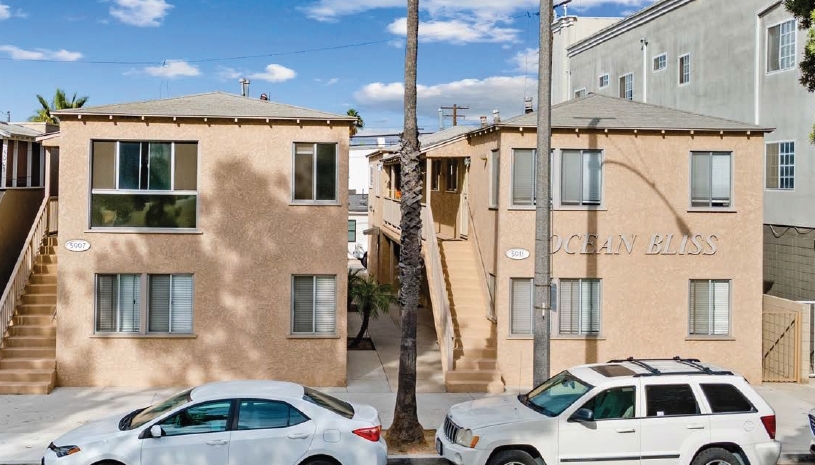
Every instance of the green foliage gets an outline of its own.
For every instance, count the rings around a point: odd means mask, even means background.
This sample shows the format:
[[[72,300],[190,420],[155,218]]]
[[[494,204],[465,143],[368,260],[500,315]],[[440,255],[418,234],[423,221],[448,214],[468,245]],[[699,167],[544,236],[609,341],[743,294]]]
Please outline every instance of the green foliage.
[[[357,276],[353,284],[350,288],[351,299],[358,307],[363,314],[376,319],[380,313],[387,313],[391,303],[395,302],[395,298],[391,292],[391,286],[387,284],[379,284],[375,277],[369,276]]]
[[[801,29],[809,29],[807,42],[805,46],[804,57],[799,65],[801,72],[800,83],[810,92],[815,92],[815,26],[815,0],[784,0],[784,5],[788,11],[795,16]],[[813,125],[813,130],[810,135],[811,142],[815,145],[815,125]]]
[[[815,0],[784,0],[784,7],[798,19],[800,28],[803,29],[809,29],[815,21],[812,19],[811,14],[815,9]]]
[[[354,136],[357,134],[358,130],[364,128],[364,121],[357,111],[352,108],[345,113],[349,116],[356,117],[357,119],[356,123],[350,127],[350,136]]]
[[[55,90],[55,95],[50,104],[45,98],[38,94],[36,96],[41,107],[35,111],[35,114],[30,117],[28,121],[37,122],[45,122],[51,124],[59,124],[59,119],[51,114],[52,111],[75,108],[81,108],[87,101],[90,97],[86,96],[77,98],[77,94],[75,92],[70,100],[68,100],[64,91],[58,88]]]

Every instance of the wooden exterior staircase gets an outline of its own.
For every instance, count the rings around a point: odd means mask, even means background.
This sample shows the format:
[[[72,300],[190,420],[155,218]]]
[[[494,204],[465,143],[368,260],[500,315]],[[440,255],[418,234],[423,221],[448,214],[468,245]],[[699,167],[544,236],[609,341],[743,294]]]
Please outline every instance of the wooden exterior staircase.
[[[24,290],[17,303],[13,316],[0,344],[0,394],[48,394],[54,387],[56,380],[56,328],[54,319],[57,299],[56,291],[57,285],[57,236],[46,236],[43,240],[38,254],[35,259],[33,269]]]
[[[471,244],[463,240],[440,241],[440,253],[452,321],[454,338],[452,366],[448,368],[445,380],[447,392],[486,392],[497,393],[504,392],[504,386],[500,372],[497,368],[497,338],[495,325],[485,316],[490,303],[486,299],[486,285],[478,272],[478,260]]]

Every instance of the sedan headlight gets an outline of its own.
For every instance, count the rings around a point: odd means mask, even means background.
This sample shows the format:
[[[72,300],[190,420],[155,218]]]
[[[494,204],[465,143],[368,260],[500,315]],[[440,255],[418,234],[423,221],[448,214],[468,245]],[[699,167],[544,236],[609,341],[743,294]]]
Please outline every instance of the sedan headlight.
[[[80,448],[78,446],[74,445],[61,446],[57,446],[52,443],[47,447],[51,450],[59,457],[63,457],[74,454],[80,452]]]
[[[479,436],[474,436],[472,430],[462,428],[457,432],[455,440],[456,444],[466,447],[470,448],[474,448],[477,444],[480,438]]]

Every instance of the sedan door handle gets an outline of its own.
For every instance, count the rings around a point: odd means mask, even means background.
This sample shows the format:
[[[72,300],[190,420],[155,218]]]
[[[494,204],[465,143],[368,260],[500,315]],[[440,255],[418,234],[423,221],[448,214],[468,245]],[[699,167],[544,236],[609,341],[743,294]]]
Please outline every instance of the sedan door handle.
[[[207,445],[217,446],[218,445],[225,445],[229,442],[228,441],[223,439],[218,439],[220,440],[211,440],[206,442]]]
[[[636,429],[632,428],[620,428],[616,430],[619,433],[634,433]]]
[[[705,429],[705,426],[700,424],[692,424],[686,426],[686,429],[693,430],[701,430]]]
[[[291,435],[290,433],[287,437],[291,439],[304,439],[309,437],[309,434],[307,433],[292,433]]]

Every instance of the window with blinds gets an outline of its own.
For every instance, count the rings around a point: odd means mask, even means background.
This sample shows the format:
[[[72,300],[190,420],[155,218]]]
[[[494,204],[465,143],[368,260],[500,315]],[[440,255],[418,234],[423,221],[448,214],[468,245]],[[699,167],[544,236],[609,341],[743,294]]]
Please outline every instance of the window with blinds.
[[[533,290],[533,279],[529,278],[511,278],[510,327],[510,335],[532,335]]]
[[[292,334],[334,335],[336,327],[336,276],[294,276],[292,280]]]
[[[731,152],[691,152],[691,207],[731,208],[731,191],[732,187],[731,172]]]
[[[707,336],[725,336],[730,334],[730,280],[691,280],[689,294],[689,334]]]
[[[602,198],[602,184],[603,172],[602,152],[591,150],[561,150],[561,194],[560,201],[561,205],[600,205]]]
[[[536,158],[534,149],[513,149],[512,189],[512,204],[518,206],[530,206],[535,205],[535,178]]]
[[[558,331],[559,335],[599,335],[601,327],[600,321],[601,315],[601,279],[561,279],[559,287]]]
[[[189,274],[159,275],[146,275],[146,281],[141,274],[98,274],[96,278],[96,303],[95,329],[96,333],[126,333],[143,334],[156,333],[165,334],[169,333],[192,334],[193,306],[193,276]],[[144,281],[147,283],[147,299],[141,299]]]
[[[499,193],[500,186],[499,182],[500,176],[500,154],[499,150],[492,150],[490,157],[490,165],[491,169],[490,176],[490,202],[489,206],[492,208],[497,208],[499,200]]]

